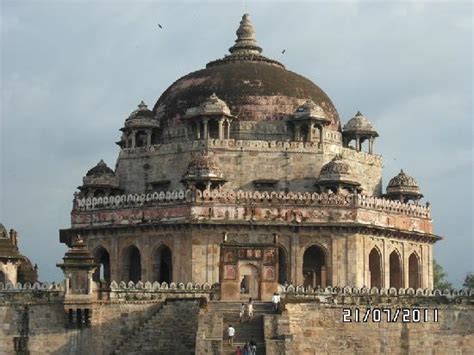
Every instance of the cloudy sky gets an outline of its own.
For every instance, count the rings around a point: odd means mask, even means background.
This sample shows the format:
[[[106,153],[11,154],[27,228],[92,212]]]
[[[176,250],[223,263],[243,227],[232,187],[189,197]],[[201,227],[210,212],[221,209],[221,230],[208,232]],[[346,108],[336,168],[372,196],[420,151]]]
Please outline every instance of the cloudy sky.
[[[334,102],[344,124],[358,109],[370,118],[380,134],[375,150],[384,156],[384,184],[402,168],[417,179],[427,200],[432,203],[435,232],[446,238],[435,245],[435,255],[455,285],[460,286],[466,273],[474,269],[473,222],[473,143],[472,105],[473,87],[473,8],[471,2],[423,2],[419,1],[363,2],[308,1],[304,2],[188,2],[50,1],[3,1],[1,5],[1,79],[0,222],[19,231],[21,250],[39,265],[41,280],[59,280],[63,275],[54,265],[61,260],[65,249],[59,242],[58,229],[68,227],[73,193],[88,169],[102,158],[113,167],[118,153],[117,142],[123,121],[142,99],[151,106],[168,86],[178,78],[225,54],[235,39],[235,32],[243,12],[249,12],[265,55],[283,62],[288,69],[304,75],[322,87]]]

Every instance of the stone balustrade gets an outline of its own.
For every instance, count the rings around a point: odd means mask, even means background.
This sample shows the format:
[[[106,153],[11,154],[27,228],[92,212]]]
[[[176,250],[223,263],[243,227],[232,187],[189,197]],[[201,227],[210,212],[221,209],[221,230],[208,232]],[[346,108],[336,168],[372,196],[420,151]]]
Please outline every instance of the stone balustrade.
[[[30,283],[23,283],[25,284],[19,283],[13,284],[8,282],[5,284],[0,281],[0,292],[9,292],[32,291],[40,291],[51,292],[64,291],[65,289],[63,283],[57,283],[51,282],[53,283],[44,282],[42,283],[36,282],[32,284]]]
[[[191,204],[195,205],[208,204],[230,204],[244,206],[254,205],[258,206],[271,205],[323,206],[337,206],[359,208],[430,219],[431,211],[429,204],[425,206],[363,195],[331,193],[290,192],[276,191],[245,191],[219,190],[182,190],[164,191],[157,193],[120,195],[107,197],[89,198],[75,198],[73,207],[73,211],[93,211],[115,209],[123,209],[147,206],[163,206],[175,204]]]
[[[283,302],[317,302],[325,304],[356,304],[401,303],[418,305],[419,304],[435,304],[460,303],[474,305],[474,289],[462,289],[458,290],[450,289],[424,289],[402,288],[398,289],[394,288],[360,287],[350,287],[352,286],[338,287],[314,288],[301,285],[291,285],[279,285],[279,291],[285,301]]]

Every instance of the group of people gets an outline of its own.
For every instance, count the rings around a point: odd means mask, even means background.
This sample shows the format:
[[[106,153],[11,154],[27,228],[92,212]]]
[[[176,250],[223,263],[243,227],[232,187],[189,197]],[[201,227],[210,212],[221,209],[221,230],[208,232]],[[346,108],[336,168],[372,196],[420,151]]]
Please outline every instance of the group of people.
[[[254,336],[252,336],[249,342],[245,343],[245,344],[242,349],[240,346],[237,346],[236,353],[234,354],[239,355],[256,355],[257,345],[253,337]]]

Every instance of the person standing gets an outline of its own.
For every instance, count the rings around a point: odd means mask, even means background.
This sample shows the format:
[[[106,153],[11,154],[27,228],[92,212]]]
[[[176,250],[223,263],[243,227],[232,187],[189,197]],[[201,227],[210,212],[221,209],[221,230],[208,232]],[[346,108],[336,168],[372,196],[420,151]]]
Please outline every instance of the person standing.
[[[237,348],[235,354],[236,355],[242,355],[242,351],[240,347],[241,346],[237,346]]]
[[[278,311],[280,303],[280,295],[278,293],[274,293],[273,297],[272,295],[273,310],[276,312]]]
[[[251,336],[251,338],[249,342],[250,350],[250,354],[252,355],[256,355],[257,345],[256,341],[255,341],[253,336]]]
[[[232,348],[233,346],[233,341],[235,334],[235,330],[230,323],[227,330],[228,338],[228,343]]]
[[[240,306],[239,313],[239,315],[240,323],[244,322],[243,321],[243,320],[245,309],[245,304],[242,302]]]
[[[253,318],[253,303],[252,298],[250,298],[247,306],[248,316],[251,321]]]

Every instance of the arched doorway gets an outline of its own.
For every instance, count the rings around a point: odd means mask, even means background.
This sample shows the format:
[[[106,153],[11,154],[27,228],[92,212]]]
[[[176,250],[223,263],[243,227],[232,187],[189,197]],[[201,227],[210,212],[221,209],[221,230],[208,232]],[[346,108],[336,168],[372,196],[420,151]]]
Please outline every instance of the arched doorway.
[[[410,287],[416,290],[420,287],[419,266],[419,260],[417,255],[414,252],[410,255],[408,264],[409,270],[409,287]]]
[[[260,281],[259,276],[258,267],[252,264],[244,264],[239,267],[239,272],[241,293],[241,297],[251,297],[254,299],[259,299],[260,295],[259,288]]]
[[[6,277],[4,272],[2,271],[0,271],[0,283],[1,283],[5,284],[6,282]]]
[[[400,256],[397,251],[394,250],[390,255],[389,261],[390,267],[390,272],[389,276],[390,282],[390,287],[393,287],[398,289],[402,287],[402,273],[401,260]]]
[[[140,253],[137,247],[133,245],[131,245],[124,250],[123,255],[123,277],[124,281],[129,281],[138,282],[141,278],[141,258]]]
[[[381,255],[377,248],[374,247],[371,251],[369,255],[369,261],[370,283],[370,287],[374,287],[381,288],[382,286],[382,264]]]
[[[164,282],[168,283],[172,282],[172,256],[170,248],[165,245],[160,245],[155,251],[153,255],[153,281],[157,281],[161,283]]]
[[[97,282],[104,281],[108,283],[110,282],[110,257],[108,251],[104,247],[100,246],[95,250],[94,255],[94,261],[100,265],[95,271],[93,276],[93,280]]]
[[[313,245],[306,250],[303,257],[303,270],[304,286],[318,287],[316,286],[326,287],[328,282],[327,278],[327,274],[326,255],[324,251],[321,247],[317,245]]]
[[[286,251],[282,246],[278,246],[278,283],[280,284],[284,284],[285,282],[289,282],[288,277],[288,264],[287,260],[288,260]]]

